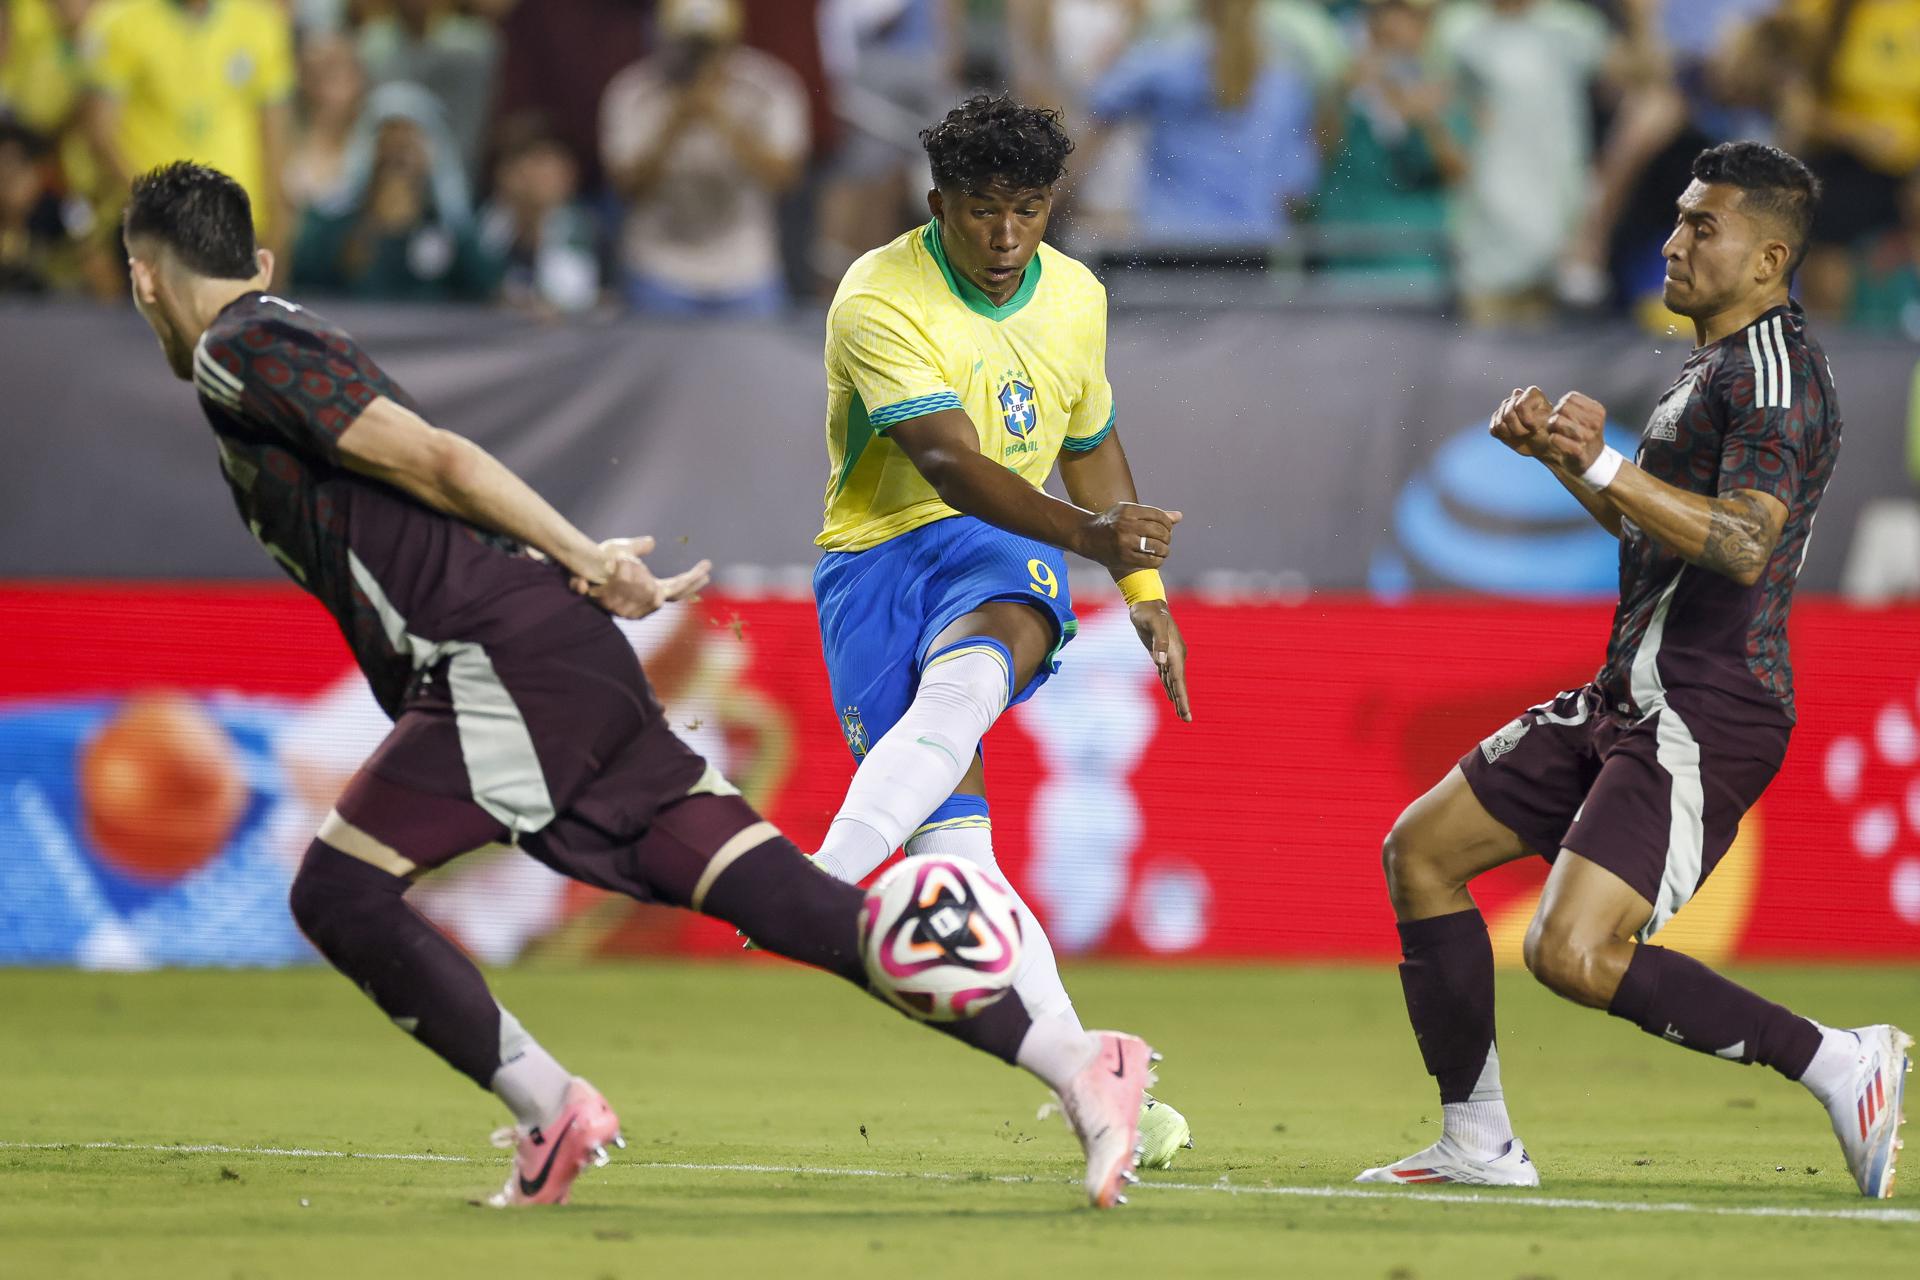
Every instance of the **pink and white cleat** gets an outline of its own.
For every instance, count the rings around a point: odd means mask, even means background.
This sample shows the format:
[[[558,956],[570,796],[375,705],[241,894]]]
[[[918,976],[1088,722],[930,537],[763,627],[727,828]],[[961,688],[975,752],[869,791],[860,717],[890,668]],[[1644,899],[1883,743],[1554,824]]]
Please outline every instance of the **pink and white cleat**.
[[[1849,1084],[1832,1098],[1828,1110],[1849,1167],[1862,1194],[1872,1198],[1891,1198],[1894,1192],[1897,1157],[1903,1146],[1898,1132],[1906,1117],[1903,1112],[1905,1077],[1911,1070],[1912,1037],[1898,1028],[1885,1024],[1851,1029],[1859,1044]]]
[[[517,1126],[501,1129],[492,1136],[496,1146],[516,1148],[513,1164],[503,1189],[488,1198],[487,1205],[498,1208],[527,1205],[568,1203],[574,1179],[590,1164],[597,1167],[608,1164],[607,1145],[625,1148],[619,1121],[604,1096],[585,1080],[575,1076],[568,1087],[562,1112],[552,1123],[530,1131]]]
[[[1061,1106],[1087,1157],[1085,1186],[1091,1205],[1103,1209],[1126,1203],[1124,1187],[1139,1181],[1134,1171],[1140,1158],[1138,1123],[1144,1094],[1151,1082],[1151,1064],[1160,1057],[1139,1037],[1115,1032],[1090,1032],[1098,1040],[1098,1052],[1060,1094]]]

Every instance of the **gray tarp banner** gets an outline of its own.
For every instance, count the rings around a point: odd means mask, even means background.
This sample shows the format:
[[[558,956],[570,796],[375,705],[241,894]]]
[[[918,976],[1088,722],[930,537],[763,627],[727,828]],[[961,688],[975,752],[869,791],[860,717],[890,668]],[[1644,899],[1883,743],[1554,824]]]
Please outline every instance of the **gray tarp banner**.
[[[1188,584],[1231,577],[1250,585],[1398,591],[1429,586],[1475,587],[1531,594],[1610,590],[1611,549],[1542,472],[1481,439],[1488,413],[1516,383],[1594,394],[1633,435],[1676,374],[1691,344],[1612,328],[1524,337],[1481,335],[1435,319],[1256,313],[1116,315],[1109,358],[1121,426],[1144,500],[1186,511],[1169,577]],[[653,533],[664,543],[663,566],[700,554],[731,568],[809,566],[824,483],[820,318],[769,326],[624,322],[551,326],[492,311],[325,305],[423,405],[432,419],[491,448],[594,536]],[[146,329],[132,312],[67,305],[0,308],[0,577],[267,578],[274,572],[236,521],[190,387],[171,380]],[[1833,337],[1826,342],[1846,416],[1846,452],[1820,518],[1803,580],[1814,590],[1838,590],[1860,512],[1872,499],[1912,500],[1906,436],[1917,354],[1911,345]]]

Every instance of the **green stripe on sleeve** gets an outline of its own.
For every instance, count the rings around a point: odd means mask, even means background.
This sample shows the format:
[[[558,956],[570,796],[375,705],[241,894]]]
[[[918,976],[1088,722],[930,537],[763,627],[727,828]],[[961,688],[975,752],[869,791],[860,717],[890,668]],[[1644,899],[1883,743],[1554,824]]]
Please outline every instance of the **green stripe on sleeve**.
[[[1063,442],[1064,448],[1078,452],[1087,452],[1099,446],[1113,432],[1117,418],[1117,403],[1110,408],[1109,417],[1100,431],[1089,437],[1067,437]]]

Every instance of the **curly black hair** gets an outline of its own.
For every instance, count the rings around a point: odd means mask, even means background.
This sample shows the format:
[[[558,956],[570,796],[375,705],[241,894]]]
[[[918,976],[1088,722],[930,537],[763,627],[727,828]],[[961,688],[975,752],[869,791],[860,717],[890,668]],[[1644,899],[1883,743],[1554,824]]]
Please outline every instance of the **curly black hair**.
[[[1741,210],[1776,222],[1791,248],[1788,278],[1798,269],[1807,252],[1814,218],[1822,190],[1820,181],[1801,160],[1776,147],[1752,141],[1726,142],[1699,152],[1691,166],[1691,176],[1704,183],[1733,185],[1743,192]]]
[[[1050,187],[1066,174],[1065,160],[1075,147],[1061,126],[1061,113],[1054,109],[1024,106],[1005,95],[995,97],[982,94],[968,99],[919,136],[929,158],[935,186],[949,190],[977,190],[996,178],[1016,191]]]
[[[123,216],[123,234],[128,238],[150,236],[175,253],[190,270],[209,277],[245,280],[257,272],[256,245],[249,196],[236,180],[213,168],[183,160],[157,167],[135,177]]]

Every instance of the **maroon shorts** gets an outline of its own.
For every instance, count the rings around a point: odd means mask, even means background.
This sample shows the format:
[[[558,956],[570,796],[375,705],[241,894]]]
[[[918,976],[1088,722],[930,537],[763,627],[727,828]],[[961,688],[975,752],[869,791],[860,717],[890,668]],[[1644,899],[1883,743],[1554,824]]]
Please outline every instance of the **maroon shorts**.
[[[1635,721],[1607,706],[1596,686],[1589,685],[1531,709],[1483,741],[1460,761],[1466,780],[1484,809],[1550,862],[1566,848],[1616,874],[1655,907],[1642,938],[1652,936],[1687,902],[1731,845],[1741,819],[1777,773],[1785,753],[1791,725],[1756,723],[1752,709],[1668,691],[1665,706]]]
[[[583,605],[503,645],[452,645],[418,683],[392,730],[351,781],[335,807],[341,818],[417,869],[430,869],[490,843],[516,843],[575,879],[632,892],[625,876],[609,866],[647,832],[658,812],[704,786],[731,790],[671,731],[627,639],[597,607]],[[411,871],[382,857],[391,870]]]

